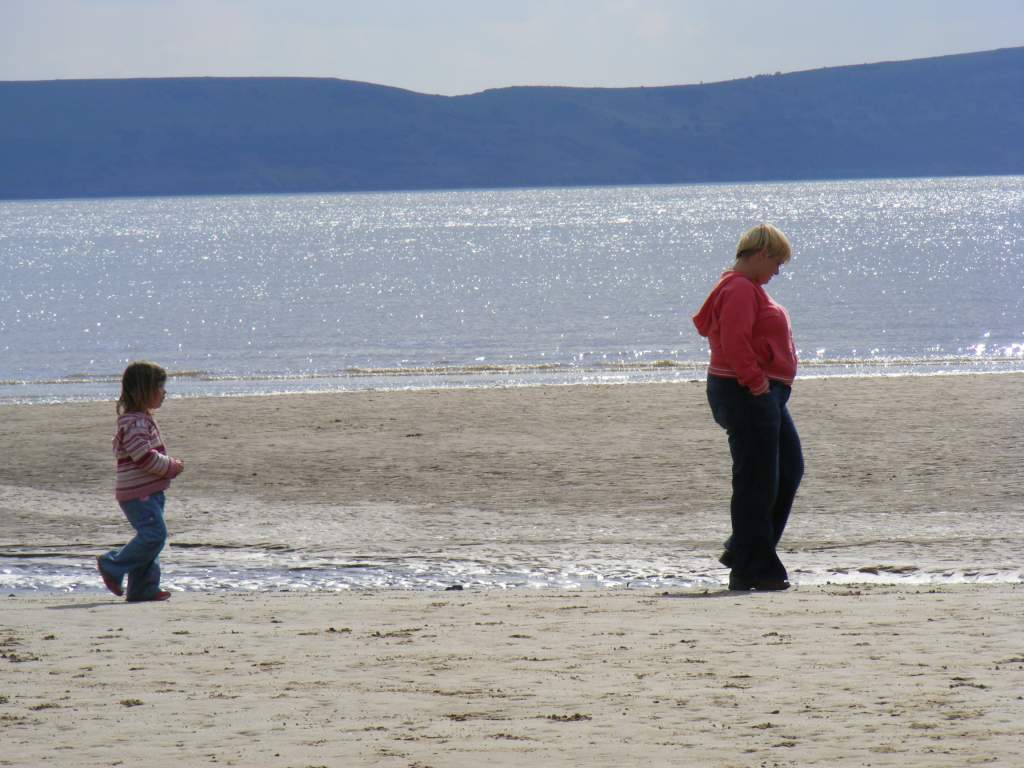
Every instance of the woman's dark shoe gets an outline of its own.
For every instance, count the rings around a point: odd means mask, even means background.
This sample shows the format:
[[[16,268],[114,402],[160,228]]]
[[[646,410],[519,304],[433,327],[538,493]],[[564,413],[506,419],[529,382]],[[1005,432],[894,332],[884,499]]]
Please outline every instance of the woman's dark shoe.
[[[790,582],[785,579],[760,579],[748,580],[732,576],[730,576],[729,583],[729,591],[781,591],[790,588]]]
[[[170,592],[161,590],[151,596],[143,598],[128,598],[126,602],[137,602],[160,601],[167,601],[171,596]]]
[[[718,561],[725,567],[732,569],[735,559],[732,547],[734,537],[730,535],[723,544],[723,552]]]
[[[107,589],[116,596],[123,596],[124,593],[121,581],[106,573],[103,569],[99,558],[97,558],[97,568]]]

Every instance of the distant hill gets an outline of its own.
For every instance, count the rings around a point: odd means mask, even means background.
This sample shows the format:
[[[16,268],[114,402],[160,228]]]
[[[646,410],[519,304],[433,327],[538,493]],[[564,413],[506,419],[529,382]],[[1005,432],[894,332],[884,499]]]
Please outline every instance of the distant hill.
[[[1024,47],[979,53],[760,76],[721,83],[653,88],[606,89],[515,87],[456,97],[426,95],[388,87],[331,79],[279,78],[210,78],[0,82],[0,198],[32,198],[667,183],[756,180],[1024,173]]]

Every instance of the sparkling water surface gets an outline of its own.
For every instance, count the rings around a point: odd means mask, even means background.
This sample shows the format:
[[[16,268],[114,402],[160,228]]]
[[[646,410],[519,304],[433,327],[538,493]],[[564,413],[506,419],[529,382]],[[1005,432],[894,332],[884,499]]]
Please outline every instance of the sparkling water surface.
[[[197,197],[0,203],[0,403],[113,398],[121,369],[133,358],[155,359],[176,374],[172,393],[191,395],[664,380],[702,376],[708,348],[689,322],[716,277],[729,265],[740,232],[763,219],[776,223],[792,238],[795,257],[768,289],[791,312],[804,375],[1024,371],[1024,177],[989,177],[759,184],[239,197]]]

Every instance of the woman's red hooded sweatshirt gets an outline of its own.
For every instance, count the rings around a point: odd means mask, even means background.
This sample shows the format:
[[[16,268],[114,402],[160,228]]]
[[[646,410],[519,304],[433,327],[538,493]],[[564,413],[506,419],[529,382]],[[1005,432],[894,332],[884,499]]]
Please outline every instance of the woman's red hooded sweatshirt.
[[[789,316],[786,310],[770,298],[764,288],[738,272],[728,270],[722,276],[693,320],[700,335],[708,338],[711,351],[709,374],[736,379],[756,396],[769,390],[769,380],[776,380],[791,386],[796,374],[797,359]]]

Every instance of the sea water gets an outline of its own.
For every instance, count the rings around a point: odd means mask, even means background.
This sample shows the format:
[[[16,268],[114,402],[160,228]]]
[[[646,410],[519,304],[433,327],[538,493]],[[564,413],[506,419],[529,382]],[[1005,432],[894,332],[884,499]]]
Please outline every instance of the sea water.
[[[115,398],[123,365],[137,357],[157,360],[172,372],[171,396],[661,380],[700,377],[707,360],[707,346],[689,322],[714,280],[730,264],[740,232],[761,221],[772,221],[790,236],[795,254],[768,289],[791,312],[803,375],[1024,371],[1024,177],[987,177],[758,184],[239,197],[197,197],[0,203],[0,404]]]
[[[360,194],[0,202],[0,404],[115,399],[120,371],[133,358],[156,359],[172,372],[171,397],[379,389],[668,381],[703,377],[709,351],[689,321],[720,272],[730,265],[739,233],[760,221],[772,221],[790,236],[795,253],[768,291],[791,312],[803,376],[888,375],[1024,371],[1024,177],[989,177],[754,184]],[[621,531],[609,518],[601,552],[577,552],[578,536],[538,519],[528,531],[485,525],[510,539],[489,545],[482,534],[466,544],[447,538],[425,552],[421,536],[406,550],[337,554],[351,538],[352,510],[338,510],[314,541],[338,546],[267,547],[255,542],[168,551],[167,583],[179,589],[299,589],[716,585],[724,576],[714,559],[721,520],[701,522],[684,547],[670,532],[635,542],[636,530],[661,531],[671,520],[630,521]],[[914,543],[895,542],[893,553],[863,532],[871,521],[813,520],[801,521],[846,541],[865,540],[864,551],[801,551],[794,581],[1022,581],[1019,558],[1023,519],[1006,520],[977,548],[939,513],[906,524],[933,533],[931,548],[900,559]],[[17,591],[98,589],[90,552],[24,543],[0,551],[0,588]],[[377,509],[374,524],[389,515],[398,537],[420,513]]]

